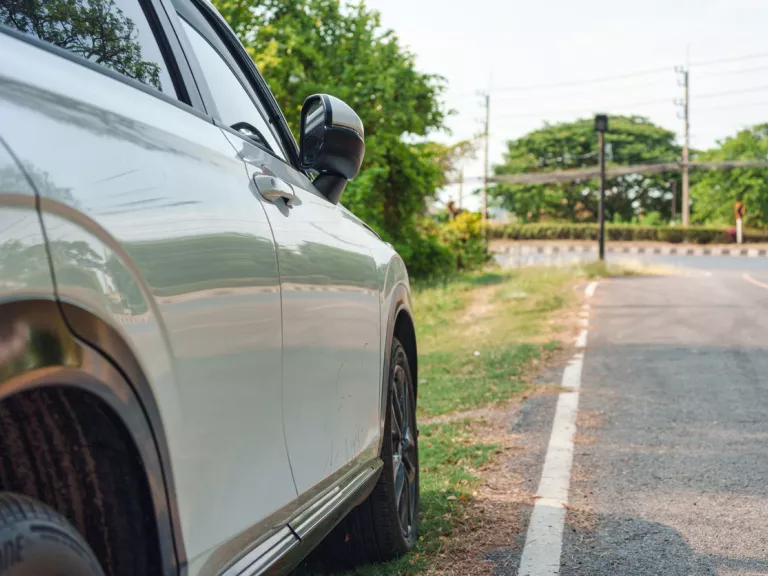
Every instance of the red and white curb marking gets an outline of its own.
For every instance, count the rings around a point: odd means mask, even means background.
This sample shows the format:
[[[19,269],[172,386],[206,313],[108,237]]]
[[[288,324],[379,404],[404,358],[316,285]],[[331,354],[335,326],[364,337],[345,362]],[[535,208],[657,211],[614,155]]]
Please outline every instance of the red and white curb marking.
[[[586,301],[581,309],[581,329],[576,341],[576,352],[565,368],[562,379],[562,386],[565,390],[559,394],[553,425],[540,482],[536,496],[536,502],[532,512],[517,576],[553,576],[559,574],[563,531],[570,484],[570,474],[572,465],[581,379],[585,349],[587,344],[589,305]],[[598,282],[592,282],[585,288],[585,297],[587,301],[594,296]]]

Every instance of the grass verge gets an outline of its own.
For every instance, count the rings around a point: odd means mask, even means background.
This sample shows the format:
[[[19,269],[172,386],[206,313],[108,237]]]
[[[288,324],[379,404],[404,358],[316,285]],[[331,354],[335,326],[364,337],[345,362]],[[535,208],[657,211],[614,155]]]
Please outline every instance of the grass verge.
[[[528,376],[547,356],[560,347],[559,335],[568,323],[560,313],[577,302],[572,288],[576,280],[588,275],[580,268],[542,268],[507,271],[496,270],[466,275],[443,286],[413,289],[419,349],[419,389],[421,516],[420,541],[413,553],[389,563],[359,568],[355,573],[364,576],[402,576],[433,573],[436,565],[449,552],[452,534],[460,527],[470,528],[475,521],[468,505],[480,480],[479,471],[502,450],[498,445],[477,440],[473,434],[473,421],[461,413],[502,403],[526,391]]]
[[[570,286],[583,273],[577,268],[545,268],[541,267],[499,272],[488,272],[470,275],[443,287],[416,291],[414,300],[419,348],[419,416],[422,420],[452,412],[476,409],[511,398],[524,390],[526,373],[550,352],[558,348],[557,332],[563,327],[557,325],[556,312],[570,305],[576,299]]]

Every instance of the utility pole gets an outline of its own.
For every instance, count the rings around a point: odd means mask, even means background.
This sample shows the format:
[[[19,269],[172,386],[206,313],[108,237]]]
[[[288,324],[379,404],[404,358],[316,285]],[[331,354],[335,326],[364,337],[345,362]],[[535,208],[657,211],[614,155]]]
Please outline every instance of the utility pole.
[[[487,220],[487,200],[488,178],[489,156],[489,121],[490,99],[490,93],[485,93],[485,142],[484,165],[484,183],[482,197],[482,221],[484,225]]]
[[[684,130],[684,142],[682,156],[682,204],[681,208],[682,218],[682,224],[685,228],[689,225],[690,213],[689,190],[689,134],[690,130],[689,111],[689,71],[687,67],[679,67],[675,69],[682,76],[681,81],[684,91],[684,98],[682,102],[676,102],[683,108]]]
[[[459,176],[459,180],[458,201],[458,208],[462,210],[463,194],[464,172],[464,170],[462,166]]]
[[[599,155],[600,177],[600,190],[598,214],[599,226],[599,258],[602,262],[605,258],[605,212],[604,208],[605,202],[605,181],[606,177],[605,166],[605,142],[604,137],[605,133],[608,129],[608,120],[607,115],[600,115],[595,116],[595,128],[598,133],[599,139]]]

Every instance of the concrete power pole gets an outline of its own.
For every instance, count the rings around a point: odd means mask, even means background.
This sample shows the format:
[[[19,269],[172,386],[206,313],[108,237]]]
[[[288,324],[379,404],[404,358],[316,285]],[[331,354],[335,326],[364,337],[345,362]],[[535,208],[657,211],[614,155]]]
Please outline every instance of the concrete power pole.
[[[488,179],[489,157],[489,121],[490,99],[490,94],[486,92],[485,99],[485,142],[484,165],[484,182],[482,196],[482,221],[484,224],[487,220],[487,199]]]
[[[687,67],[677,68],[678,73],[682,74],[682,84],[684,88],[684,97],[683,101],[677,103],[683,107],[684,131],[684,143],[682,155],[682,199],[681,204],[682,224],[685,228],[689,225],[690,215],[689,188],[689,138],[690,132],[689,109],[689,71]]]
[[[459,180],[458,185],[459,183],[458,198],[458,208],[462,210],[463,196],[464,171],[463,166],[459,175]]]

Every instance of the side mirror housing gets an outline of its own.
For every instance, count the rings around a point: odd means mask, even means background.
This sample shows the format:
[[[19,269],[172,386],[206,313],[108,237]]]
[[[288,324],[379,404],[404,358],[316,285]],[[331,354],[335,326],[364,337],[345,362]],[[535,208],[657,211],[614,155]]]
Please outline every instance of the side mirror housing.
[[[300,164],[303,169],[312,170],[318,174],[314,181],[314,185],[330,202],[338,203],[346,184],[358,174],[365,154],[364,131],[362,122],[353,109],[339,99],[324,93],[308,97],[303,104],[300,122]]]

